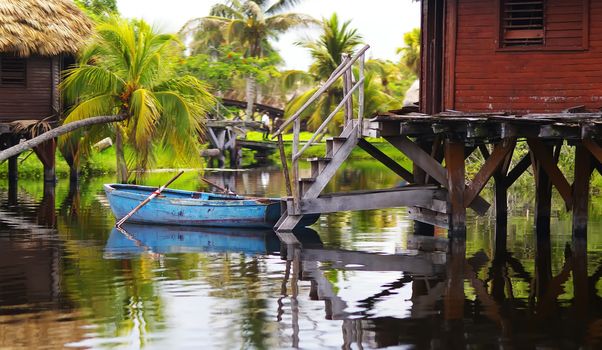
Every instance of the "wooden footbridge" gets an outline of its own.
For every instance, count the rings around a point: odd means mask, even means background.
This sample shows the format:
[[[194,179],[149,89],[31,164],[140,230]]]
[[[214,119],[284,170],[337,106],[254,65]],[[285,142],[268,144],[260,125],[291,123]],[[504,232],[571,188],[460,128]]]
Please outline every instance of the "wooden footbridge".
[[[418,113],[412,108],[377,115],[369,120],[364,120],[364,57],[368,45],[352,57],[346,57],[330,78],[275,134],[282,146],[282,132],[292,125],[293,131],[293,152],[289,159],[281,152],[284,176],[290,180],[287,187],[288,195],[286,209],[276,228],[280,233],[291,231],[303,216],[308,214],[396,207],[409,207],[412,218],[418,222],[449,228],[452,236],[465,236],[467,208],[483,216],[492,206],[479,194],[493,177],[495,185],[495,215],[499,226],[504,227],[507,220],[507,189],[530,167],[535,175],[536,201],[535,221],[539,231],[549,233],[552,185],[558,190],[567,209],[573,211],[573,231],[576,236],[584,236],[587,230],[589,187],[589,180],[594,169],[602,170],[602,148],[598,143],[602,138],[602,113],[575,113],[508,115],[504,113],[465,113],[454,111],[429,115]],[[398,188],[326,194],[322,192],[355,147],[360,147],[410,184]],[[300,116],[320,95],[341,79],[344,87],[344,98],[304,145],[299,142]],[[326,153],[323,157],[306,159],[311,164],[309,173],[301,173],[299,165],[303,154],[315,141],[320,133],[339,115],[343,115],[343,125],[341,135],[326,139]],[[382,137],[413,162],[413,169],[406,169],[369,142],[368,137]],[[575,147],[574,182],[570,183],[557,165],[561,147]],[[466,178],[466,158],[474,152],[480,152],[486,161],[472,179]],[[518,142],[526,143],[529,152],[518,160],[512,160]],[[358,65],[359,77],[354,76],[354,65]],[[289,172],[287,162],[293,164]]]
[[[203,154],[217,159],[219,168],[225,165],[226,154],[230,159],[230,167],[235,168],[240,166],[241,156],[241,149],[246,148],[256,151],[256,159],[261,160],[277,150],[277,143],[267,141],[261,142],[244,140],[247,130],[262,131],[266,129],[260,122],[229,118],[225,116],[226,107],[246,108],[246,102],[230,99],[222,99],[215,109],[210,115],[206,123],[207,131],[207,136],[211,149],[204,152]],[[284,111],[276,107],[256,103],[254,106],[254,111],[268,114],[271,119],[283,117]]]

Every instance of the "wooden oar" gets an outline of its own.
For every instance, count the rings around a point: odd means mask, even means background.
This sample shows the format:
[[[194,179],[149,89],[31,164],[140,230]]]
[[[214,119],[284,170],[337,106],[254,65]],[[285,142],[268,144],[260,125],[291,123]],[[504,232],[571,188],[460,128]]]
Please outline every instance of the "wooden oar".
[[[125,216],[116,223],[115,227],[120,228],[121,225],[126,221],[140,209],[154,198],[158,196],[161,192],[173,182],[180,176],[184,173],[184,171],[180,171],[177,175],[173,177],[170,181],[156,190],[147,198],[137,206]]]
[[[218,185],[203,177],[201,177],[202,180],[211,186],[212,186],[226,194],[238,195],[236,193],[232,191]]]

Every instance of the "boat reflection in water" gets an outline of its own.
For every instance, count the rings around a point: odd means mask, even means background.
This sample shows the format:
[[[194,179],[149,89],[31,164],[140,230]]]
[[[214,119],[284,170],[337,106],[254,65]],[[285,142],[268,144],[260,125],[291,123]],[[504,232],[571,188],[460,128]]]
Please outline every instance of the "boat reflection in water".
[[[120,257],[124,255],[138,254],[146,252],[159,254],[178,253],[219,252],[227,252],[242,253],[252,255],[267,254],[280,251],[280,241],[273,230],[259,229],[218,228],[183,226],[172,226],[129,224],[124,224],[121,229],[113,228],[105,248],[105,258]],[[308,228],[295,230],[295,235],[304,245],[321,245],[321,240],[316,231]]]

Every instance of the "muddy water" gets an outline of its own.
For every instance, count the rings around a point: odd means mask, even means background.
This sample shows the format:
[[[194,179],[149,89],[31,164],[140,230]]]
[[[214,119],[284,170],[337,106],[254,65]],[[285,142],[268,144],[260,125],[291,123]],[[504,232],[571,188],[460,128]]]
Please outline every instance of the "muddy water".
[[[536,239],[533,233],[529,194],[519,190],[512,194],[512,208],[506,237],[496,236],[492,218],[470,217],[467,242],[446,242],[444,231],[436,231],[437,239],[424,239],[413,236],[413,226],[404,209],[394,209],[325,215],[309,229],[295,233],[304,244],[302,249],[282,247],[273,232],[127,225],[125,234],[112,229],[114,221],[100,186],[112,178],[98,178],[85,180],[77,190],[69,188],[67,181],[60,181],[54,192],[45,193],[40,181],[20,181],[17,192],[0,185],[0,348],[137,348],[158,349],[213,348],[220,349],[243,348],[269,349],[382,348],[600,348],[602,344],[602,222],[598,202],[594,197],[588,242],[571,242],[570,217],[557,208],[549,238]],[[207,174],[210,180],[244,193],[273,196],[282,195],[283,183],[277,168]],[[329,190],[385,188],[397,185],[396,177],[370,161],[351,165],[339,173]],[[192,190],[204,188],[196,174],[187,174],[173,186]],[[159,185],[172,175],[156,173],[147,182]]]

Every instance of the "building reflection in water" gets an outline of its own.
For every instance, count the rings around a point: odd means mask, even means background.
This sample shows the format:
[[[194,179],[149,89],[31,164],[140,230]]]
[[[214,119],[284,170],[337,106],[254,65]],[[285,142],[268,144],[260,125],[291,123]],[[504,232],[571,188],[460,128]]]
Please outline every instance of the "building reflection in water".
[[[384,347],[400,345],[411,345],[420,348],[464,348],[477,345],[499,348],[508,347],[532,348],[539,347],[599,347],[602,340],[602,299],[595,288],[602,275],[602,264],[589,276],[587,268],[587,245],[584,239],[576,239],[565,247],[563,265],[558,273],[552,274],[552,252],[549,234],[538,234],[534,273],[530,273],[507,249],[505,234],[498,233],[492,260],[482,250],[470,256],[466,255],[466,240],[451,240],[444,260],[436,253],[423,253],[407,256],[392,256],[319,248],[310,248],[290,246],[283,250],[283,258],[288,259],[282,287],[282,298],[290,292],[292,321],[292,346],[301,346],[298,321],[300,309],[296,301],[300,283],[310,282],[309,299],[324,301],[324,318],[342,320],[343,348]],[[367,298],[346,301],[338,292],[341,282],[328,277],[329,270],[347,271],[400,271],[397,281],[381,285],[379,292]],[[411,285],[410,317],[375,317],[377,304],[398,293],[406,285]],[[516,296],[514,287],[528,285],[528,297]],[[286,313],[284,302],[279,302],[278,316]],[[353,302],[357,307],[350,307],[349,302]],[[365,288],[359,282],[357,289]]]
[[[63,298],[61,282],[61,248],[56,243],[57,238],[55,204],[55,192],[52,186],[45,188],[42,200],[38,201],[23,194],[19,194],[16,186],[2,195],[0,209],[0,223],[9,234],[0,234],[0,348],[62,348],[66,344],[84,339],[86,322],[80,319],[69,301]]]

